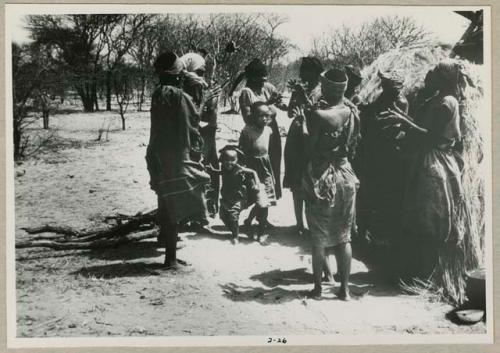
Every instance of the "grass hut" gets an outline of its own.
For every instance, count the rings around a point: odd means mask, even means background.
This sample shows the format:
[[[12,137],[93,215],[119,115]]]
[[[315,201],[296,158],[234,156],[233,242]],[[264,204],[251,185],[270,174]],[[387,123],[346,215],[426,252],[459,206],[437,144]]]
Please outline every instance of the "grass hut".
[[[484,108],[483,79],[485,74],[484,67],[462,60],[471,79],[465,91],[465,97],[461,102],[460,110],[461,118],[461,131],[463,135],[463,156],[465,164],[462,177],[464,196],[468,206],[465,211],[462,233],[462,240],[456,249],[462,256],[446,255],[441,255],[430,278],[418,281],[419,285],[405,287],[421,293],[423,289],[428,289],[448,300],[460,304],[466,300],[465,293],[465,272],[484,266],[484,247],[485,225],[484,192],[483,143],[481,128],[481,122],[489,118],[485,113]],[[395,49],[381,55],[370,65],[362,70],[363,81],[360,86],[359,96],[363,104],[372,103],[382,92],[378,71],[390,72],[395,71],[402,72],[405,77],[403,91],[410,104],[409,116],[415,116],[427,72],[431,69],[442,59],[449,57],[451,52],[451,47],[438,44],[401,49]]]

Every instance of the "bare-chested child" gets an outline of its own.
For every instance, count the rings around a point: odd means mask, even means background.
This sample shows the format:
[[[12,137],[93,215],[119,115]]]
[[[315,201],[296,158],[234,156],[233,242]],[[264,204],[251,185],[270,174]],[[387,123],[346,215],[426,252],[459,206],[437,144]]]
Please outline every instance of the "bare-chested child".
[[[256,171],[260,182],[262,191],[259,195],[260,197],[245,223],[249,227],[251,224],[252,219],[255,215],[259,223],[257,240],[262,243],[266,241],[267,236],[265,230],[268,224],[268,207],[276,205],[275,179],[269,155],[270,137],[273,132],[269,126],[272,112],[267,104],[260,102],[256,102],[251,105],[251,113],[248,121],[241,133],[239,143],[239,147],[245,155],[246,166]]]
[[[221,200],[219,214],[221,219],[231,232],[232,236],[231,243],[238,244],[239,228],[239,219],[241,211],[247,208],[256,202],[259,191],[259,180],[255,171],[251,169],[244,167],[239,164],[239,157],[244,154],[235,146],[225,146],[220,152],[221,170],[212,169],[212,171],[220,173],[222,177]]]

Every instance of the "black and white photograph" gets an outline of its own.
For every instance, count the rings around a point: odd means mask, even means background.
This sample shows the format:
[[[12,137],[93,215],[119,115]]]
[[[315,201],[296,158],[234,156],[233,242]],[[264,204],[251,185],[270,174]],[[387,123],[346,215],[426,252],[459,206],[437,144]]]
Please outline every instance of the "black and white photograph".
[[[446,343],[493,343],[491,7],[487,6],[204,5],[9,4],[5,6],[7,199],[6,267],[8,344],[9,348],[97,346],[268,346]]]

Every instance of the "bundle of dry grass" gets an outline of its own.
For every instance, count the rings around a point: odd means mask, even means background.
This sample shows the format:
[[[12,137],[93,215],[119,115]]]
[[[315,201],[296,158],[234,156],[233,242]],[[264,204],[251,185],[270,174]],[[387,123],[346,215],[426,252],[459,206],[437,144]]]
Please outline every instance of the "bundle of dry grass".
[[[465,90],[463,99],[460,106],[461,122],[461,130],[463,137],[463,150],[464,168],[462,174],[464,205],[461,210],[460,221],[462,241],[458,244],[441,251],[438,262],[433,273],[424,286],[421,280],[415,282],[416,286],[406,286],[406,289],[411,289],[415,292],[425,293],[430,289],[441,296],[455,303],[462,303],[466,300],[465,293],[465,272],[484,266],[484,236],[485,232],[484,201],[484,170],[482,166],[483,148],[483,141],[480,125],[482,119],[489,119],[484,110],[483,92],[484,72],[482,66],[459,60],[465,66],[471,81]],[[383,54],[369,66],[362,70],[363,80],[359,94],[360,98],[364,104],[372,103],[381,93],[380,79],[378,75],[378,70],[390,73],[396,71],[405,77],[403,92],[406,96],[410,104],[410,115],[414,116],[416,107],[419,103],[417,99],[423,87],[426,74],[431,69],[441,60],[449,56],[450,50],[446,47],[437,45],[432,46],[393,50]]]

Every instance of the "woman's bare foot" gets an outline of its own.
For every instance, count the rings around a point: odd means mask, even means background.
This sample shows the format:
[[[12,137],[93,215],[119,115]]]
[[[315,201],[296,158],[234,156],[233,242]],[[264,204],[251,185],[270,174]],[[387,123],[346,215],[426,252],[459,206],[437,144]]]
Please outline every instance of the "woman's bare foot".
[[[164,268],[167,270],[178,270],[180,267],[180,265],[178,261],[176,260],[169,260],[165,259],[164,264]]]
[[[311,299],[317,300],[321,300],[322,298],[322,289],[320,288],[315,287],[314,289],[307,293],[307,297]]]
[[[337,297],[341,300],[346,301],[350,301],[351,299],[350,293],[348,287],[343,287],[341,286],[337,295]]]

